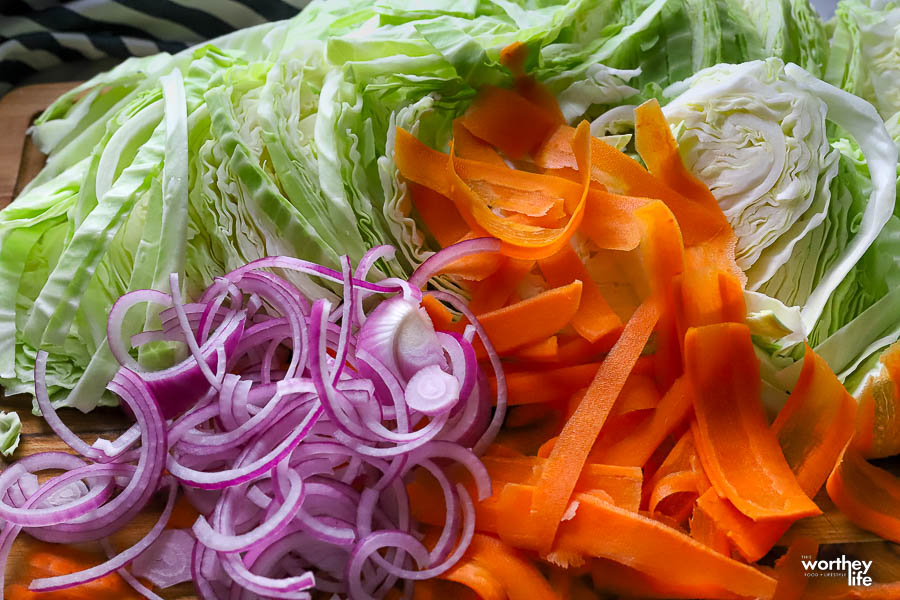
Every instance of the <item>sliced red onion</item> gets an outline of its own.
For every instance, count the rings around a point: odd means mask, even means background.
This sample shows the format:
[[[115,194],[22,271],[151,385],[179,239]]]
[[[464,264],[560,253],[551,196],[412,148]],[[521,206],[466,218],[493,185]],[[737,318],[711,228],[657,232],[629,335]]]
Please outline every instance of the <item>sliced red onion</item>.
[[[494,414],[488,427],[473,448],[477,455],[481,455],[497,436],[505,418],[507,406],[506,401],[507,391],[505,377],[499,357],[488,337],[486,332],[475,316],[459,298],[447,292],[433,291],[428,293],[439,300],[446,302],[463,314],[474,327],[487,352],[497,382],[497,396]]]
[[[460,259],[474,254],[489,253],[497,253],[501,247],[501,243],[499,239],[486,237],[461,241],[446,247],[430,257],[418,267],[409,280],[409,284],[418,288],[422,287],[435,275],[448,265]]]
[[[412,409],[430,416],[435,416],[447,413],[456,405],[460,398],[460,384],[456,377],[444,371],[439,365],[434,364],[423,368],[410,378],[406,388],[404,397],[407,405]]]
[[[490,494],[490,480],[469,444],[485,444],[505,409],[505,386],[499,372],[501,394],[489,428],[491,400],[471,342],[478,321],[463,335],[437,332],[420,304],[424,279],[444,265],[470,253],[493,251],[497,240],[476,240],[435,255],[417,271],[413,283],[389,277],[374,284],[365,280],[377,260],[393,255],[393,247],[374,247],[355,267],[343,256],[338,271],[286,256],[261,259],[216,279],[196,303],[182,301],[177,275],[170,278],[171,293],[136,291],[117,301],[108,328],[114,355],[123,365],[110,385],[137,423],[117,439],[86,444],[65,427],[51,406],[45,387],[46,355],[39,354],[35,376],[40,406],[52,428],[86,459],[50,457],[21,464],[0,474],[0,517],[9,516],[10,526],[0,531],[0,559],[24,523],[37,538],[61,543],[105,538],[126,524],[160,488],[169,487],[171,505],[180,483],[187,498],[201,514],[192,532],[165,533],[157,542],[168,512],[141,543],[115,556],[109,546],[110,561],[84,572],[35,582],[38,589],[60,589],[118,570],[143,596],[158,598],[121,568],[133,560],[138,574],[142,565],[159,565],[172,537],[179,535],[171,550],[190,571],[200,598],[250,600],[259,597],[302,599],[316,592],[382,597],[398,585],[409,597],[412,581],[441,573],[458,560],[470,542],[474,523],[472,500],[461,486],[454,486],[445,469],[457,461],[473,473],[480,498]],[[130,354],[122,330],[128,308],[147,301],[163,305],[160,330],[133,334],[132,346],[160,339],[187,344],[188,356],[172,368],[150,372],[141,370]],[[404,481],[419,467],[433,472],[444,494],[448,516],[432,552],[425,550],[411,515]],[[306,297],[287,280],[266,269],[295,271],[343,287],[340,304]],[[34,489],[33,472],[61,464],[69,471]],[[183,571],[157,584],[163,586],[186,577]],[[392,296],[374,306],[372,295]],[[455,306],[458,298],[440,297]]]
[[[218,552],[237,552],[246,551],[264,539],[285,527],[295,516],[300,509],[303,499],[303,486],[299,475],[293,472],[289,472],[290,490],[281,505],[270,518],[251,531],[238,535],[230,535],[215,531],[204,517],[200,516],[192,528],[197,539],[207,547]]]
[[[195,543],[195,539],[189,530],[179,529],[168,529],[163,531],[152,545],[132,562],[131,571],[135,576],[147,579],[156,587],[163,589],[191,580],[191,557]]]

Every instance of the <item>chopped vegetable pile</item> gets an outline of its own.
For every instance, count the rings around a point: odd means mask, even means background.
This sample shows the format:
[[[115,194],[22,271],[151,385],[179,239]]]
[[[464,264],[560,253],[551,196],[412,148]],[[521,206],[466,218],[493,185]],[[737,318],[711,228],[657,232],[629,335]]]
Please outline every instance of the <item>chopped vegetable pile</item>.
[[[884,355],[884,372],[865,389],[858,420],[856,403],[826,363],[808,345],[791,393],[770,425],[761,398],[763,384],[744,297],[745,275],[735,262],[736,236],[711,192],[686,169],[661,109],[653,100],[635,109],[635,146],[644,166],[590,133],[587,124],[570,129],[541,89],[523,78],[515,91],[487,90],[457,122],[449,156],[433,151],[405,132],[398,132],[397,162],[403,176],[424,188],[413,188],[413,200],[435,232],[447,224],[465,223],[443,236],[465,239],[487,232],[500,239],[502,260],[450,264],[444,270],[467,280],[476,314],[490,336],[492,322],[504,323],[492,338],[508,369],[510,415],[506,427],[483,461],[495,483],[493,496],[476,507],[476,531],[496,537],[497,553],[519,555],[531,581],[542,581],[543,597],[552,598],[579,585],[587,567],[597,587],[637,597],[651,590],[665,597],[822,597],[828,590],[805,579],[784,583],[795,574],[753,569],[797,520],[823,513],[813,499],[826,483],[831,500],[854,522],[898,543],[900,481],[862,458],[897,453],[893,430],[897,395],[873,392],[874,388],[895,390],[892,351]],[[480,568],[502,573],[495,561],[473,550],[444,578],[467,585],[481,597],[516,596],[514,581],[472,576]],[[426,522],[439,523],[439,487],[423,475],[411,485],[413,515]],[[609,282],[589,271],[600,260],[617,265],[619,273]],[[542,571],[563,568],[572,582],[544,581]],[[460,327],[436,306],[431,305],[433,320],[445,327]],[[517,148],[528,148],[533,161],[506,164]],[[514,70],[521,48],[510,47],[504,56]],[[526,121],[556,125],[532,128],[512,126]],[[526,282],[535,295],[519,297]],[[621,320],[612,306],[627,307]],[[557,201],[559,216],[546,218]],[[879,593],[895,593],[886,583]],[[789,584],[794,592],[775,592]]]
[[[48,399],[45,380],[46,354],[38,355],[35,375],[38,403],[51,427],[80,457],[49,451],[28,456],[0,474],[0,514],[6,522],[0,540],[4,564],[16,535],[23,530],[47,542],[72,543],[103,539],[124,527],[159,489],[169,498],[157,523],[142,540],[103,563],[77,572],[35,579],[28,588],[40,592],[67,589],[113,574],[137,559],[137,569],[152,556],[192,565],[189,575],[203,598],[220,598],[237,590],[265,597],[304,598],[312,589],[359,598],[382,597],[389,589],[442,574],[460,559],[473,538],[475,513],[472,496],[447,476],[447,459],[466,467],[475,481],[477,500],[491,496],[490,476],[475,455],[493,441],[503,420],[505,401],[502,370],[494,357],[495,394],[478,366],[472,342],[477,333],[490,357],[494,350],[476,320],[461,335],[435,331],[421,303],[422,291],[401,279],[365,280],[376,260],[392,255],[391,247],[375,247],[353,270],[347,257],[341,273],[306,261],[284,257],[262,258],[220,278],[194,303],[183,303],[179,295],[143,290],[121,296],[111,311],[108,328],[111,351],[122,364],[109,387],[130,409],[137,423],[117,439],[86,444],[65,427]],[[121,326],[130,310],[158,305],[163,328],[131,336],[132,346],[178,342],[187,346],[191,354],[172,368],[146,373],[128,353]],[[411,515],[404,478],[422,468],[439,482],[446,517],[427,548]],[[329,280],[343,285],[343,301],[334,307],[325,299],[311,301],[284,279],[264,269],[277,269]],[[180,484],[198,516],[190,534],[173,541],[163,530],[174,508]],[[413,281],[428,281],[433,265],[497,247],[493,240],[472,240],[437,254],[413,275]],[[38,485],[37,472],[63,468],[65,473]],[[180,581],[151,576],[151,581],[165,588]],[[376,294],[392,296],[368,311]],[[172,290],[180,288],[172,275]]]
[[[844,0],[827,28],[805,0],[625,0],[621,2],[328,0],[313,3],[292,20],[247,29],[181,53],[128,61],[60,97],[31,128],[48,164],[0,218],[0,382],[8,393],[29,393],[51,428],[75,452],[26,455],[0,473],[0,557],[23,531],[45,543],[4,591],[5,597],[161,598],[171,586],[191,580],[200,598],[470,598],[519,600],[610,597],[816,599],[900,597],[900,486],[895,457],[900,454],[900,163],[900,6]],[[65,409],[120,404],[136,424],[116,439],[85,442],[64,425]],[[872,581],[848,586],[845,577],[811,577],[804,561],[841,552],[870,562]],[[157,498],[166,506],[137,544],[121,546],[111,539]],[[16,413],[1,413],[0,453],[16,454],[21,423]],[[98,542],[107,558],[72,556],[79,542]],[[876,538],[878,543],[826,547],[830,542]]]

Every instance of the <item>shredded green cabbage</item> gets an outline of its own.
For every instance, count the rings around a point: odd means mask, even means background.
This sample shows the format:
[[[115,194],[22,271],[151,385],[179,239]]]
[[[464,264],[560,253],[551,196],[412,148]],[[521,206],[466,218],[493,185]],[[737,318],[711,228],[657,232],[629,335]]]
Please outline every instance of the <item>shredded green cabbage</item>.
[[[802,330],[824,340],[847,324],[842,315],[864,314],[891,286],[894,234],[876,237],[894,204],[883,191],[889,157],[882,128],[862,102],[825,89],[814,77],[837,73],[834,48],[829,58],[825,30],[806,0],[624,0],[613,2],[586,0],[319,0],[291,20],[249,28],[180,53],[130,60],[63,95],[36,121],[31,134],[48,159],[44,169],[0,216],[0,383],[10,393],[32,393],[36,350],[50,350],[47,376],[53,403],[86,409],[116,400],[104,390],[116,367],[106,344],[106,316],[117,296],[142,286],[168,290],[168,273],[177,272],[188,297],[209,285],[217,276],[263,255],[291,254],[336,267],[341,254],[357,260],[371,245],[389,243],[399,248],[395,259],[377,264],[378,275],[406,276],[437,248],[420,224],[391,158],[395,126],[404,126],[434,148],[446,148],[453,118],[465,111],[480,85],[511,85],[513,76],[499,64],[500,49],[516,41],[530,47],[527,69],[555,93],[569,122],[622,111],[650,96],[666,100],[664,89],[709,67],[717,68],[681,86],[715,108],[721,121],[706,126],[682,114],[677,129],[691,166],[730,195],[723,203],[742,241],[741,258],[758,290],[778,301],[774,309],[763,301],[756,317],[759,340],[790,327],[793,333],[767,342],[788,360],[788,343],[801,327],[781,312],[803,303]],[[743,157],[756,173],[757,194],[724,168],[729,158],[705,159],[703,149],[736,141],[758,140],[785,163],[778,168],[751,147]],[[882,76],[867,74],[874,100],[892,102],[890,60],[884,57]],[[173,348],[152,344],[134,355],[144,364],[160,366],[174,361]],[[597,124],[595,133],[624,148],[630,140],[616,120]],[[334,291],[294,273],[288,277],[310,297],[329,297]],[[732,93],[746,92],[742,109],[729,109],[724,87],[710,82],[733,75]],[[129,313],[125,334],[156,324],[157,313]],[[776,198],[790,211],[769,211],[770,198]],[[845,35],[846,47],[861,55],[855,42]],[[731,115],[743,113],[744,131]]]

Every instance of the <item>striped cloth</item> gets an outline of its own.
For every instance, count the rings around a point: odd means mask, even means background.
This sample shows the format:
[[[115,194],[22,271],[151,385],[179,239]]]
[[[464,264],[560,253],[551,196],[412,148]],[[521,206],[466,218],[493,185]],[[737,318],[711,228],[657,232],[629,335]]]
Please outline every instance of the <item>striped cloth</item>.
[[[81,63],[103,60],[115,62],[130,56],[144,56],[163,51],[174,53],[196,43],[228,33],[236,29],[294,16],[310,0],[0,0],[0,95],[41,71],[67,63]]]

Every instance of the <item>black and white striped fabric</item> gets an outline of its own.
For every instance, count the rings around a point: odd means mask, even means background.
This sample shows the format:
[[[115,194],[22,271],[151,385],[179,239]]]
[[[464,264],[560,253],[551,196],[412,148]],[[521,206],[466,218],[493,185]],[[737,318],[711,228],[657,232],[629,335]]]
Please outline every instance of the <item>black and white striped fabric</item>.
[[[144,56],[162,51],[176,52],[191,45],[241,28],[294,16],[310,0],[0,0],[0,95],[41,71],[70,63],[106,60],[116,61],[131,56]]]

